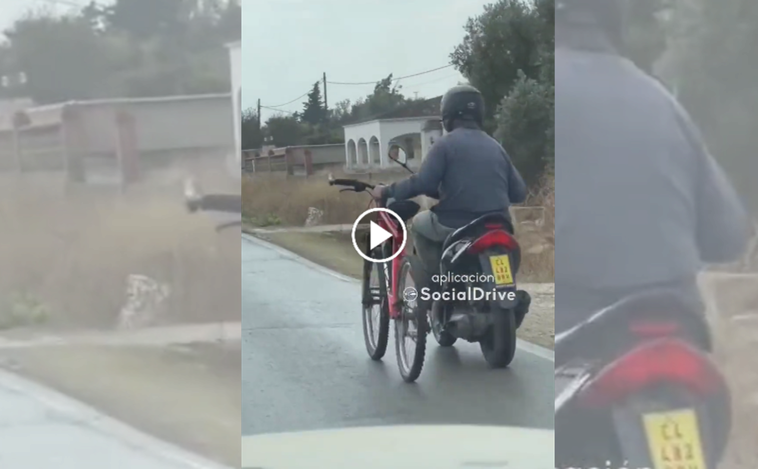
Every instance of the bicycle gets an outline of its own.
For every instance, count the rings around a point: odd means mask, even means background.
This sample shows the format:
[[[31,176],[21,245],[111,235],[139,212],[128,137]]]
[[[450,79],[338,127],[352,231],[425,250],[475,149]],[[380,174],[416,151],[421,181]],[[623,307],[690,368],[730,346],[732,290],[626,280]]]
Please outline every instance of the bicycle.
[[[407,234],[400,222],[406,223],[417,214],[421,207],[414,201],[388,201],[383,205],[372,198],[368,208],[389,210],[397,215],[399,219],[384,211],[379,211],[377,225],[391,234],[389,239],[372,250],[368,238],[365,246],[367,255],[385,262],[364,261],[362,281],[362,319],[365,345],[369,356],[372,360],[379,361],[385,356],[388,344],[390,320],[394,323],[396,357],[402,379],[406,382],[415,382],[420,375],[425,361],[427,335],[430,330],[426,312],[418,309],[418,298],[404,298],[403,291],[416,285],[415,272],[423,272],[423,267],[416,255],[406,253]],[[339,191],[365,192],[377,186],[355,179],[333,179],[330,175],[329,184],[346,187]]]

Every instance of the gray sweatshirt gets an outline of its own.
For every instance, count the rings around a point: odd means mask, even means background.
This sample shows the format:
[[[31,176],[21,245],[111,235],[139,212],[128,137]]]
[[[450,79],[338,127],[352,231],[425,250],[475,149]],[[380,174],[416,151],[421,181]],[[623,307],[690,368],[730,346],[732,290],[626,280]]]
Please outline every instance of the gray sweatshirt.
[[[498,142],[479,129],[460,127],[443,136],[434,144],[425,158],[418,173],[405,180],[393,184],[386,189],[385,196],[401,200],[423,195],[439,199],[439,203],[432,208],[440,224],[452,228],[459,228],[485,214],[499,212],[508,216],[510,204],[524,202],[526,195],[525,183],[504,149]]]
[[[557,48],[555,57],[556,187],[555,272],[557,284],[584,288],[635,287],[693,278],[705,263],[721,263],[737,260],[747,245],[749,229],[747,213],[724,172],[707,151],[698,131],[684,110],[661,84],[620,56]]]

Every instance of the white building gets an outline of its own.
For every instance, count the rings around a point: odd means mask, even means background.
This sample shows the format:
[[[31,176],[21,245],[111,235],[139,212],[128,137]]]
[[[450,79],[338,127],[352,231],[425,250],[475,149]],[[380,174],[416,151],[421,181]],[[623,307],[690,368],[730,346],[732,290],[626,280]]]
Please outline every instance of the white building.
[[[443,133],[439,116],[439,104],[442,97],[438,97],[416,103],[380,116],[360,122],[344,126],[346,165],[347,171],[365,171],[385,169],[393,165],[387,154],[391,142],[396,142],[409,150],[409,154],[400,157],[412,168],[418,167],[431,146]]]
[[[230,63],[231,89],[233,104],[234,121],[235,149],[236,160],[238,170],[241,166],[241,73],[241,41],[227,44],[229,51]]]

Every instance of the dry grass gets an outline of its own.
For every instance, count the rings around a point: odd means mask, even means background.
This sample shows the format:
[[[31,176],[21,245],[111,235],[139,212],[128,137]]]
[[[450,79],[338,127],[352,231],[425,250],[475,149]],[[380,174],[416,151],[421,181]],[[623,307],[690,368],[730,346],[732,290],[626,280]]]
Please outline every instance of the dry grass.
[[[43,305],[47,312],[46,323],[54,327],[87,327],[112,326],[123,300],[127,274],[144,274],[170,285],[172,290],[167,312],[162,322],[206,321],[220,319],[240,319],[239,272],[239,237],[234,233],[220,235],[215,232],[213,222],[203,215],[191,215],[184,210],[179,177],[174,184],[155,186],[133,186],[127,194],[118,194],[112,189],[85,187],[67,191],[58,175],[16,177],[4,174],[0,180],[0,220],[3,242],[0,246],[0,294],[4,298],[22,297]],[[0,314],[8,314],[8,304]]]
[[[337,188],[327,185],[327,175],[317,175],[309,178],[295,177],[288,178],[282,173],[263,173],[245,176],[242,183],[244,216],[251,225],[260,227],[273,225],[302,226],[306,220],[309,206],[324,210],[323,224],[351,224],[367,207],[369,200],[366,194],[340,193]],[[526,252],[536,243],[547,247],[539,253],[524,255],[521,268],[522,276],[538,282],[552,282],[554,278],[554,179],[546,178],[542,185],[533,191],[526,205],[545,206],[545,222],[536,230],[519,230],[519,239]],[[370,178],[387,182],[403,178],[406,174],[393,172],[388,174],[374,175]],[[359,179],[370,179],[369,175],[360,175]]]
[[[251,224],[259,226],[281,225],[290,226],[303,226],[307,217],[309,207],[315,207],[325,212],[322,221],[325,224],[337,224],[352,223],[360,214],[366,210],[370,199],[366,194],[340,193],[338,187],[328,185],[328,174],[318,174],[308,178],[300,177],[287,177],[282,173],[263,173],[245,176],[242,183],[243,203],[243,215]],[[346,176],[334,173],[335,178],[343,177],[356,178],[369,181],[373,178],[369,175],[354,175]],[[394,174],[390,177],[382,179],[382,182],[388,182],[398,177]]]
[[[532,191],[526,201],[525,206],[535,206],[544,208],[544,218],[541,223],[532,234],[532,240],[524,236],[519,236],[519,240],[526,252],[532,247],[539,245],[542,249],[537,252],[524,255],[521,270],[522,278],[533,278],[535,282],[554,282],[555,222],[555,181],[553,176],[543,178],[539,186]]]
[[[726,469],[752,469],[758,466],[758,449],[755,444],[758,433],[758,375],[755,371],[755,353],[758,348],[758,292],[755,287],[758,276],[742,276],[711,274],[702,278],[701,288],[705,299],[709,301],[713,329],[716,342],[716,357],[730,384],[733,394],[733,426],[731,448],[722,467]]]

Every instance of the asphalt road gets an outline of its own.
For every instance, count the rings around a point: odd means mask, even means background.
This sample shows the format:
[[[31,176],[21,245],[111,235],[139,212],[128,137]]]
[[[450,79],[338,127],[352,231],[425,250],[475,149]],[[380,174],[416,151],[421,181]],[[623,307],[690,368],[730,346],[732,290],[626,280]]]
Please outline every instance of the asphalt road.
[[[138,432],[67,397],[0,370],[0,467],[4,469],[38,468],[75,469],[97,469],[108,468],[139,469],[228,469]]]
[[[489,424],[553,429],[554,419],[554,363],[548,358],[520,348],[512,367],[506,370],[489,370],[476,344],[459,343],[452,349],[442,349],[431,340],[423,373],[416,384],[402,383],[395,360],[393,337],[383,362],[372,362],[364,349],[360,312],[360,287],[357,282],[335,275],[269,245],[242,237],[242,311],[243,435],[373,425],[422,424]]]

